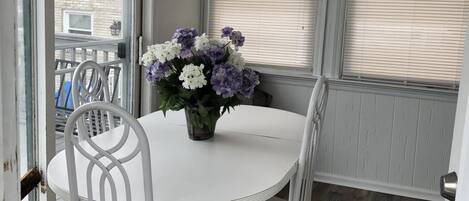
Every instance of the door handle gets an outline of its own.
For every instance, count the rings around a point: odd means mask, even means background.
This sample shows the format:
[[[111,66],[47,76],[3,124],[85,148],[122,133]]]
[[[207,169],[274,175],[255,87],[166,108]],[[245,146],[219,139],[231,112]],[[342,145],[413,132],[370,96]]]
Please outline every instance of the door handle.
[[[440,193],[442,197],[447,199],[450,201],[454,201],[456,196],[457,182],[458,180],[457,175],[455,172],[451,172],[451,173],[441,176],[440,181]]]

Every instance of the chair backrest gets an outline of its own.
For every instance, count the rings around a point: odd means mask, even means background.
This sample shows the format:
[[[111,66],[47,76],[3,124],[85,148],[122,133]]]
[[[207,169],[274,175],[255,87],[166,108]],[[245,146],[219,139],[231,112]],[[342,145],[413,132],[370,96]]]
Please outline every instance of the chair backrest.
[[[83,62],[75,69],[72,80],[72,91],[73,107],[76,108],[84,104],[97,101],[102,101],[110,103],[112,102],[109,89],[108,78],[104,68],[94,61],[90,60]],[[97,135],[103,128],[107,127],[114,128],[115,121],[108,119],[109,125],[102,124],[101,118],[111,118],[111,116],[99,112],[97,113],[90,113],[87,118],[83,118],[83,121],[78,121],[78,132],[80,140],[83,139],[83,134],[91,134],[91,136]],[[88,132],[84,130],[85,124],[93,125],[93,132]]]
[[[69,61],[68,60],[56,59],[55,66],[55,82],[56,80],[55,87],[55,107],[59,109],[68,110],[73,110],[71,96],[71,79],[76,68],[79,64],[79,62]]]
[[[314,169],[314,163],[318,146],[319,136],[321,132],[322,120],[324,115],[325,107],[327,103],[328,89],[325,76],[320,76],[316,82],[312,92],[306,118],[304,131],[299,159],[299,164],[292,195],[292,201],[310,201],[313,185]]]
[[[89,60],[81,63],[75,70],[72,80],[72,90],[73,104],[75,108],[90,102],[97,101],[111,102],[110,92],[109,88],[108,77],[104,70],[104,68],[94,61]]]
[[[55,76],[56,81],[55,92],[55,107],[61,109],[65,109],[73,112],[72,93],[72,81],[74,73],[76,72],[80,63],[78,62],[56,59],[55,69],[56,67]],[[117,92],[120,73],[121,69],[119,66],[109,65],[104,65],[98,64],[92,61],[87,61],[80,64],[86,65],[90,65],[87,68],[83,67],[80,70],[82,75],[87,73],[87,77],[82,77],[77,79],[83,79],[80,81],[84,82],[85,86],[91,86],[89,82],[100,82],[100,77],[98,73],[94,72],[97,65],[102,67],[101,68],[108,79],[108,86],[109,90],[110,100],[112,102],[116,101]],[[104,101],[104,97],[101,95],[101,101]],[[98,77],[98,80],[94,79]],[[82,71],[87,71],[86,73]],[[80,84],[76,84],[80,86]],[[82,105],[77,103],[78,105]]]
[[[141,156],[145,201],[153,201],[153,194],[151,168],[151,163],[148,139],[143,128],[137,120],[129,113],[114,104],[102,102],[92,102],[79,107],[71,114],[65,127],[65,148],[71,201],[79,201],[77,178],[76,161],[75,154],[81,154],[81,158],[85,158],[89,161],[86,172],[86,184],[87,200],[101,200],[99,201],[111,200],[115,201],[122,200],[130,201],[132,199],[131,188],[127,172],[123,165],[136,157],[140,153]],[[83,141],[78,141],[73,136],[74,129],[78,122],[90,113],[96,113],[94,112],[106,113],[112,116],[111,120],[119,118],[121,122],[121,126],[110,131],[105,131],[113,135],[116,143],[112,146],[100,144],[96,142],[86,134]],[[139,140],[133,145],[128,145],[130,135],[136,135],[135,139]],[[120,157],[115,154],[125,146],[125,151],[130,147],[132,151],[123,153],[119,151]],[[116,185],[114,176],[119,176],[123,182]],[[99,198],[92,197],[99,191]],[[141,185],[131,187],[141,189]],[[99,187],[93,187],[93,184],[99,184]],[[117,188],[126,189],[117,192]],[[83,159],[79,161],[83,164]],[[110,192],[111,196],[107,197]],[[107,185],[107,190],[104,189]],[[121,196],[117,197],[118,193]]]

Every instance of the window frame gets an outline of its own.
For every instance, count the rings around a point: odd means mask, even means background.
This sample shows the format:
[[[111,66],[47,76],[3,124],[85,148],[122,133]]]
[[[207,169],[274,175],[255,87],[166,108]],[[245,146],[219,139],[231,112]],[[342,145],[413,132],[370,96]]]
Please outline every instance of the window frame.
[[[90,32],[90,36],[92,36],[94,32],[94,17],[92,12],[85,11],[69,10],[64,10],[63,13],[63,30],[61,30],[65,33],[74,34],[76,33],[70,33],[69,30],[71,30],[83,32]],[[89,30],[87,29],[74,28],[70,27],[70,22],[69,24],[71,14],[74,15],[90,16],[90,25],[91,25]],[[82,34],[85,35],[87,34]]]
[[[314,78],[319,75],[325,75],[333,85],[348,86],[353,87],[377,88],[400,90],[406,91],[409,90],[432,94],[455,94],[459,90],[456,88],[450,88],[438,87],[430,85],[416,85],[412,83],[398,82],[387,82],[384,80],[363,80],[343,79],[342,75],[343,65],[343,51],[345,34],[347,7],[347,1],[337,0],[319,0],[319,7],[316,25],[316,30],[323,30],[316,32],[315,44],[315,48],[312,68],[302,68],[270,66],[254,64],[249,63],[246,65],[263,74],[276,76],[289,77],[299,81],[305,78]],[[210,12],[209,12],[210,0],[201,0],[201,30],[208,32]]]
[[[340,39],[341,43],[334,48],[333,48],[335,52],[340,52],[340,55],[332,58],[337,61],[338,65],[330,66],[329,69],[331,73],[330,76],[339,82],[349,83],[350,82],[359,83],[363,85],[382,86],[388,86],[396,88],[407,89],[412,89],[421,91],[432,92],[445,92],[453,94],[459,90],[460,80],[457,84],[450,86],[452,87],[440,84],[428,82],[410,81],[394,79],[374,78],[354,78],[350,77],[346,78],[343,73],[344,65],[344,51],[346,32],[347,19],[348,5],[347,1],[339,1],[343,8],[341,9],[328,8],[327,12],[332,15],[341,16],[338,21],[332,22],[330,24],[328,19],[328,26],[334,27],[334,31],[336,31],[341,36]],[[333,33],[332,31],[327,33]]]
[[[314,75],[321,75],[323,70],[322,66],[323,62],[323,56],[325,40],[325,35],[327,7],[327,0],[318,0],[318,14],[316,18],[316,31],[314,41],[314,46],[312,66],[305,68],[301,68],[288,66],[266,65],[264,64],[248,63],[245,65],[251,68],[262,73],[285,76],[298,77],[311,77]],[[201,30],[208,34],[209,25],[210,9],[210,0],[201,0]]]

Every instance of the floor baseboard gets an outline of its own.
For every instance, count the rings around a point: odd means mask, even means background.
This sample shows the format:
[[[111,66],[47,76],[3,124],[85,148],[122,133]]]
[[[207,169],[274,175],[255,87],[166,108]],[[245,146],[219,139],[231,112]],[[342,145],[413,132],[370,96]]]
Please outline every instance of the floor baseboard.
[[[323,173],[315,173],[315,181],[337,185],[345,186],[355,188],[384,193],[403,196],[413,198],[426,200],[439,201],[443,200],[439,194],[439,192],[435,192],[417,188],[400,186],[396,185],[370,181],[362,180],[359,179],[340,176]]]

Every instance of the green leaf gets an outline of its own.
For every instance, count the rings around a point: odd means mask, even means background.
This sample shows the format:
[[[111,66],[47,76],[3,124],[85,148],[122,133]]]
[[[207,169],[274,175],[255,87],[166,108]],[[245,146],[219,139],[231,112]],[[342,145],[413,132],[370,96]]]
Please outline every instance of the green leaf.
[[[198,110],[199,114],[203,117],[207,117],[209,113],[208,112],[207,108],[202,104],[198,104]]]

